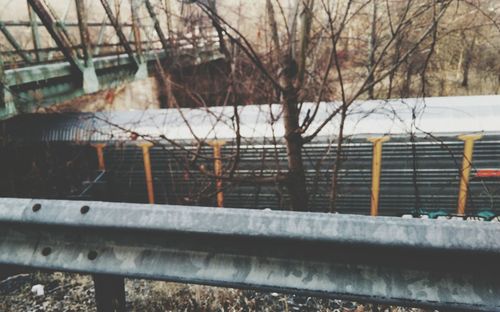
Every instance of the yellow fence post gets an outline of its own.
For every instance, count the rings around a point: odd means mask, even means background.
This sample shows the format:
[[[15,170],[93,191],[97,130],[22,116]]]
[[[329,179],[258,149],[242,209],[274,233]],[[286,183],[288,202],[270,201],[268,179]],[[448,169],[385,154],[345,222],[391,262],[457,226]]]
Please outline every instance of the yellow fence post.
[[[484,135],[477,134],[475,135],[462,135],[458,137],[460,140],[464,141],[464,150],[463,155],[462,168],[460,172],[460,181],[458,201],[457,214],[464,215],[465,213],[467,201],[469,182],[470,173],[472,165],[473,152],[474,148],[475,141],[481,139]]]
[[[208,143],[213,147],[214,165],[214,173],[216,177],[222,177],[222,166],[221,151],[221,147],[227,142],[220,140],[215,140]],[[221,178],[216,178],[217,205],[220,208],[224,206],[224,198],[223,187]]]
[[[373,142],[372,170],[372,177],[371,200],[371,205],[370,216],[377,216],[378,214],[379,203],[380,183],[381,170],[382,156],[382,144],[391,138],[387,136],[382,137],[369,138],[368,141]]]
[[[92,146],[97,149],[96,150],[98,162],[98,170],[101,171],[105,171],[105,164],[103,150],[106,144],[99,143],[101,144],[93,144]]]
[[[150,153],[150,149],[153,145],[152,143],[148,142],[144,143],[139,144],[139,145],[142,149],[143,155],[143,159],[145,172],[145,176],[148,196],[148,201],[150,204],[154,204],[155,202],[154,194],[153,181],[152,173],[151,168]]]

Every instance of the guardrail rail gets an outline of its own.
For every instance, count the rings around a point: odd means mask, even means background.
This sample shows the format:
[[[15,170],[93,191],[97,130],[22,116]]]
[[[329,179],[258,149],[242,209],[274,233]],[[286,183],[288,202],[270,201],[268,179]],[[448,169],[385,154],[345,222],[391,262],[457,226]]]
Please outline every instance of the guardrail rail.
[[[124,277],[149,279],[308,294],[343,299],[447,309],[490,311],[500,311],[500,265],[500,223],[447,221],[293,212],[119,203],[1,198],[0,203],[0,265],[12,265],[35,269],[65,271],[93,274],[96,288],[96,299],[99,311],[123,311],[125,306]]]

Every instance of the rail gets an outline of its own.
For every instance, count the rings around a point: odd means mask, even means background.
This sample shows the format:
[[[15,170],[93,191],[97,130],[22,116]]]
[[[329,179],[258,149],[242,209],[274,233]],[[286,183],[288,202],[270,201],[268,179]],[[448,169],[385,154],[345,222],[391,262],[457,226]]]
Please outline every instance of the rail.
[[[141,278],[307,294],[354,300],[448,309],[487,311],[500,310],[500,265],[500,227],[499,223],[446,221],[291,212],[119,203],[1,198],[0,203],[0,265],[12,265],[47,270],[67,271],[93,274],[96,285],[96,298],[99,311],[124,310],[123,277]]]

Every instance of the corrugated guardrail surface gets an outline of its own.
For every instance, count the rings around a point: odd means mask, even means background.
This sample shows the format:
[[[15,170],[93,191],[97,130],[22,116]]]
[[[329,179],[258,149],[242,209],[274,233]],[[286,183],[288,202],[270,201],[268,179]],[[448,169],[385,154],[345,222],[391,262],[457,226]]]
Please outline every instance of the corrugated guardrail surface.
[[[500,224],[496,223],[449,221],[372,217],[310,213],[114,203],[20,199],[1,198],[0,203],[0,264],[95,274],[103,274],[204,284],[312,294],[331,297],[448,309],[495,311],[500,309],[499,290]]]

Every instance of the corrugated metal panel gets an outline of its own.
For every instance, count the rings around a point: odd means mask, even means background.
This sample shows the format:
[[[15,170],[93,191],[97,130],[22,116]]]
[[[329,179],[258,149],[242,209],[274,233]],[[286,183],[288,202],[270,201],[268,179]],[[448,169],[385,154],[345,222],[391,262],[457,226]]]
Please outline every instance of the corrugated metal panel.
[[[450,140],[446,142],[456,157],[450,159],[450,150],[441,149],[433,142],[419,142],[417,149],[417,173],[415,182],[413,172],[413,159],[410,146],[387,142],[384,147],[381,187],[380,212],[385,215],[409,213],[416,207],[425,210],[445,210],[451,212],[455,211],[458,193],[459,171],[461,164],[461,142]],[[151,156],[156,201],[160,203],[175,203],[209,205],[214,205],[214,187],[212,179],[199,173],[196,169],[187,170],[186,152],[178,148],[168,147],[152,147]],[[345,157],[340,175],[339,196],[337,206],[339,212],[368,214],[370,203],[371,171],[371,144],[359,142],[346,147]],[[142,153],[138,146],[130,145],[112,145],[105,149],[106,168],[112,173],[110,178],[114,191],[114,200],[137,202],[147,202]],[[331,179],[335,149],[325,154],[325,146],[317,146],[313,143],[307,147],[306,159],[307,178],[310,189],[311,205],[314,210],[327,211],[330,205]],[[280,200],[287,200],[286,192],[273,185],[225,185],[225,205],[230,207],[255,208],[280,208]],[[486,209],[500,211],[499,201],[500,179],[472,179],[470,187],[469,211],[477,211]],[[268,150],[264,152],[246,145],[241,151],[240,168],[235,172],[235,176],[273,176],[277,171],[273,155],[266,155],[270,158],[262,160],[262,154],[272,154]],[[499,168],[499,158],[491,155],[500,155],[500,141],[486,137],[477,143],[474,156],[474,168]],[[278,152],[281,170],[286,170],[286,151],[281,145]],[[209,159],[212,152],[211,147],[204,147],[200,153]],[[199,161],[210,171],[213,167],[211,160]],[[224,156],[228,155],[232,148],[226,147],[223,151]],[[321,164],[317,165],[318,159],[323,159]]]
[[[29,115],[9,121],[5,127],[8,138],[17,142],[75,142],[85,144],[98,141],[107,143],[105,150],[106,167],[112,173],[110,178],[114,191],[112,200],[136,202],[146,202],[147,200],[141,149],[137,145],[138,141],[130,140],[130,134],[122,129],[147,129],[144,133],[155,138],[168,133],[172,110],[157,111],[85,114]],[[435,138],[421,133],[412,144],[409,139],[409,135],[394,129],[395,138],[383,144],[380,213],[386,215],[409,213],[416,209],[428,211],[435,210],[455,211],[457,203],[459,178],[464,143],[458,139],[456,133],[440,133]],[[202,174],[188,163],[188,151],[196,151],[195,141],[181,140],[183,148],[170,145],[165,141],[151,149],[152,167],[156,202],[171,203],[209,205],[215,204],[213,179]],[[344,147],[337,203],[338,212],[365,214],[369,212],[370,203],[372,144],[366,140],[368,134],[352,135]],[[319,211],[328,211],[330,204],[332,169],[335,161],[336,147],[331,141],[331,136],[321,136],[303,149],[312,209]],[[270,138],[246,136],[242,142],[240,163],[235,176],[274,176],[278,170],[286,171],[286,147],[279,141],[275,146]],[[224,183],[225,205],[230,207],[257,208],[280,208],[289,199],[285,190],[276,185],[230,184]],[[468,201],[468,211],[492,210],[500,211],[500,179],[472,178],[470,185],[470,195]],[[478,169],[500,168],[500,137],[496,131],[488,132],[475,144],[472,177]],[[213,167],[211,146],[205,146],[200,150],[201,156],[196,165],[204,165],[210,172]],[[228,143],[222,147],[223,165],[228,166],[230,156],[236,152],[230,137]],[[209,117],[198,115],[197,120],[211,121]],[[186,113],[197,115],[191,110],[185,110]],[[449,126],[456,130],[461,127],[454,125]]]

